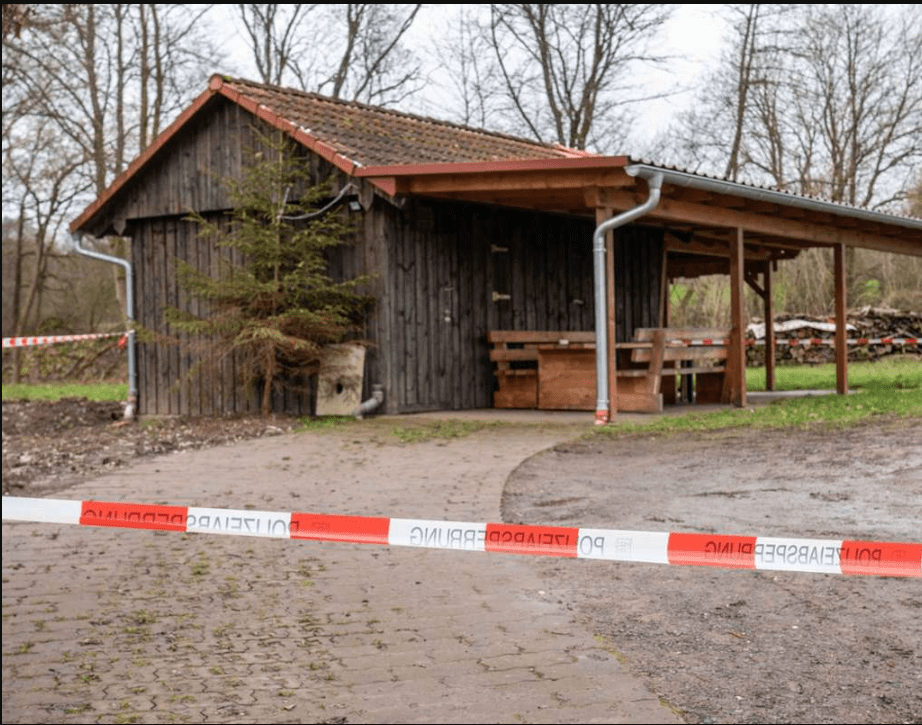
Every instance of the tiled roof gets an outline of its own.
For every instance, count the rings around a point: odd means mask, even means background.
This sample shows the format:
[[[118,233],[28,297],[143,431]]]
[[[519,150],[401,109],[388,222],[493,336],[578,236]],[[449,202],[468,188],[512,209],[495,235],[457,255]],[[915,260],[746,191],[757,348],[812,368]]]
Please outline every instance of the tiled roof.
[[[370,167],[421,167],[443,164],[556,161],[572,159],[603,158],[588,152],[528,140],[358,103],[338,100],[307,92],[216,75],[210,79],[208,87],[178,118],[155,139],[70,226],[72,232],[79,229],[105,206],[143,168],[217,95],[223,96],[285,132],[348,174]]]
[[[305,133],[327,145],[337,154],[361,166],[379,166],[569,158],[580,158],[589,154],[557,145],[551,145],[353,102],[342,101],[307,92],[224,77],[222,91],[234,91],[297,127]]]

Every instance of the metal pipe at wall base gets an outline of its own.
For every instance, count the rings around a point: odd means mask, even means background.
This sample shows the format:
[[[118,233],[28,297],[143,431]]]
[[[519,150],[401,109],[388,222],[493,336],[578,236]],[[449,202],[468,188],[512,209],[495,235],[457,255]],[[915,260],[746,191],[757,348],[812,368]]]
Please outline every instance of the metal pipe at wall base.
[[[653,173],[649,177],[645,177],[649,188],[649,196],[646,202],[639,206],[624,212],[600,224],[595,230],[593,237],[594,285],[596,332],[596,366],[597,384],[596,425],[609,423],[608,350],[608,327],[606,297],[605,237],[607,233],[644,215],[656,207],[659,203],[663,178],[663,173]]]
[[[380,407],[384,400],[384,396],[383,385],[379,384],[373,384],[373,390],[372,397],[361,403],[354,415],[357,419],[362,420],[364,416],[374,412]]]
[[[84,256],[122,266],[126,273],[126,313],[131,329],[127,332],[128,380],[129,384],[128,399],[124,412],[124,419],[134,419],[137,410],[138,396],[138,388],[136,364],[136,353],[133,304],[133,275],[131,263],[124,259],[85,248],[81,245],[82,234],[70,234],[76,251]]]

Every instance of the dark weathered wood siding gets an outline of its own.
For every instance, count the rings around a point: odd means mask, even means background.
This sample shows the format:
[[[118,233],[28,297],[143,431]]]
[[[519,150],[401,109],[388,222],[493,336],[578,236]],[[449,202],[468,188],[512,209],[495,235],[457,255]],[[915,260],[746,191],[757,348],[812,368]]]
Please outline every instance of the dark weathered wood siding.
[[[378,382],[385,388],[385,413],[491,407],[494,382],[485,336],[490,329],[553,330],[594,330],[592,250],[593,222],[580,218],[476,204],[410,198],[399,208],[384,198],[374,197],[359,183],[368,210],[354,216],[358,224],[355,244],[331,252],[329,272],[339,280],[367,273],[373,275],[367,290],[378,302],[360,335],[372,343],[366,358],[364,398]],[[193,209],[211,218],[223,216],[231,202],[220,179],[239,174],[262,124],[237,105],[217,98],[205,114],[189,125],[119,195],[99,230],[124,226],[132,241],[138,321],[144,329],[165,336],[164,308],[170,305],[202,313],[202,303],[189,299],[175,276],[177,258],[216,275],[231,252],[197,236],[196,226],[183,218]],[[240,360],[224,359],[215,375],[195,371],[195,356],[183,348],[153,339],[139,344],[139,412],[143,415],[208,415],[259,411],[258,394],[247,385]],[[663,250],[662,233],[634,226],[617,232],[616,277],[619,340],[628,339],[634,328],[658,325]],[[278,393],[273,409],[301,415],[311,412],[310,386],[304,381],[305,390]],[[317,179],[333,175],[340,186],[349,180],[317,157],[304,150],[304,159]]]
[[[136,317],[142,328],[160,337],[174,333],[165,324],[164,309],[173,305],[197,314],[203,312],[202,302],[189,299],[176,277],[177,258],[218,275],[222,258],[242,263],[241,256],[198,236],[196,226],[184,218],[193,210],[211,219],[224,219],[232,203],[223,179],[240,176],[243,165],[259,145],[259,134],[278,133],[237,105],[218,97],[165,148],[117,197],[110,216],[100,222],[99,234],[113,227],[131,237],[135,280]],[[193,353],[159,339],[138,344],[139,413],[143,415],[209,415],[240,412],[259,412],[259,398],[252,386],[247,385],[240,359],[226,359],[218,365],[200,365]],[[275,410],[307,415],[311,409],[310,381],[297,381],[302,390],[291,388],[277,394],[273,402]],[[366,261],[350,246],[330,255],[333,274],[353,275]],[[330,164],[304,150],[302,158],[310,166],[314,180],[334,179],[334,189],[348,180]]]
[[[107,214],[98,218],[90,232],[102,235],[113,229],[120,233],[122,226],[135,220],[188,214],[192,210],[202,213],[229,209],[231,201],[224,179],[239,177],[242,166],[260,146],[259,135],[279,135],[278,131],[235,104],[219,96],[212,99],[203,111],[171,139],[169,146],[163,149],[116,194]],[[304,149],[302,157],[311,167],[314,180],[336,179],[338,183],[346,183],[348,178],[326,161]]]
[[[593,330],[595,325],[593,285],[592,222],[578,218],[475,204],[410,199],[401,211],[380,208],[388,217],[390,268],[388,279],[387,329],[391,331],[384,353],[391,363],[376,369],[386,389],[388,412],[491,407],[494,381],[486,340],[488,330]],[[618,292],[618,340],[629,339],[634,329],[659,324],[663,253],[662,232],[641,227],[619,230],[616,257],[616,288]]]

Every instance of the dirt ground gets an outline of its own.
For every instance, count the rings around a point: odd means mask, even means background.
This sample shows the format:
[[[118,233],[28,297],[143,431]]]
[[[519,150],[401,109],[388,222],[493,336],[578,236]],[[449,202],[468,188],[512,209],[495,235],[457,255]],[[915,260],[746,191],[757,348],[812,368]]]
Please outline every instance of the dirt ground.
[[[566,604],[637,673],[644,675],[689,722],[922,723],[922,581],[916,579],[848,577],[798,573],[740,571],[545,559],[540,561],[550,594]],[[858,538],[886,541],[922,541],[922,422],[918,420],[834,431],[784,432],[731,431],[679,437],[638,437],[559,446],[524,462],[506,484],[502,516],[508,522],[656,531],[680,531],[807,538]]]
[[[123,408],[120,402],[96,402],[81,398],[65,398],[55,402],[33,401],[3,401],[2,406],[2,463],[3,495],[34,496],[50,495],[80,481],[130,464],[133,460],[183,450],[191,450],[289,432],[299,425],[299,420],[290,417],[185,418],[165,418],[130,424],[123,422]]]
[[[922,587],[919,580],[716,570],[581,560],[535,559],[549,596],[573,612],[588,630],[688,722],[889,722],[922,723]],[[922,421],[892,421],[835,431],[756,432],[746,431],[586,440],[560,445],[523,462],[506,483],[501,509],[505,522],[658,531],[687,531],[811,538],[857,538],[900,541],[922,541]],[[121,406],[72,400],[55,403],[3,403],[3,493],[16,496],[53,495],[73,484],[148,456],[288,432],[298,425],[295,419],[168,420],[145,424],[121,425]]]

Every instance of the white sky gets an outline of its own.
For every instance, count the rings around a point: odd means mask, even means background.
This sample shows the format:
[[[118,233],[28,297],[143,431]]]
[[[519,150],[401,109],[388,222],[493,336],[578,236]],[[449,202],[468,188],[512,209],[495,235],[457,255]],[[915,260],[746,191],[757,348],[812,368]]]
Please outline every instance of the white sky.
[[[639,146],[666,128],[671,118],[690,103],[705,68],[716,60],[721,50],[725,24],[719,16],[721,5],[690,4],[677,6],[661,35],[664,50],[675,59],[662,69],[647,69],[644,73],[646,86],[651,94],[673,92],[670,98],[644,102],[638,106],[639,116],[633,139]],[[225,37],[222,47],[228,54],[232,67],[218,70],[256,79],[257,74],[244,38],[236,29],[234,18],[236,11],[233,5],[214,6],[210,18],[220,26],[219,35]],[[464,6],[449,4],[424,6],[410,32],[410,45],[424,52],[439,28],[444,27],[451,16]],[[445,90],[434,87],[428,99],[425,91],[402,106],[399,110],[448,119],[450,114],[437,111],[445,104]],[[634,147],[623,152],[636,152]]]

